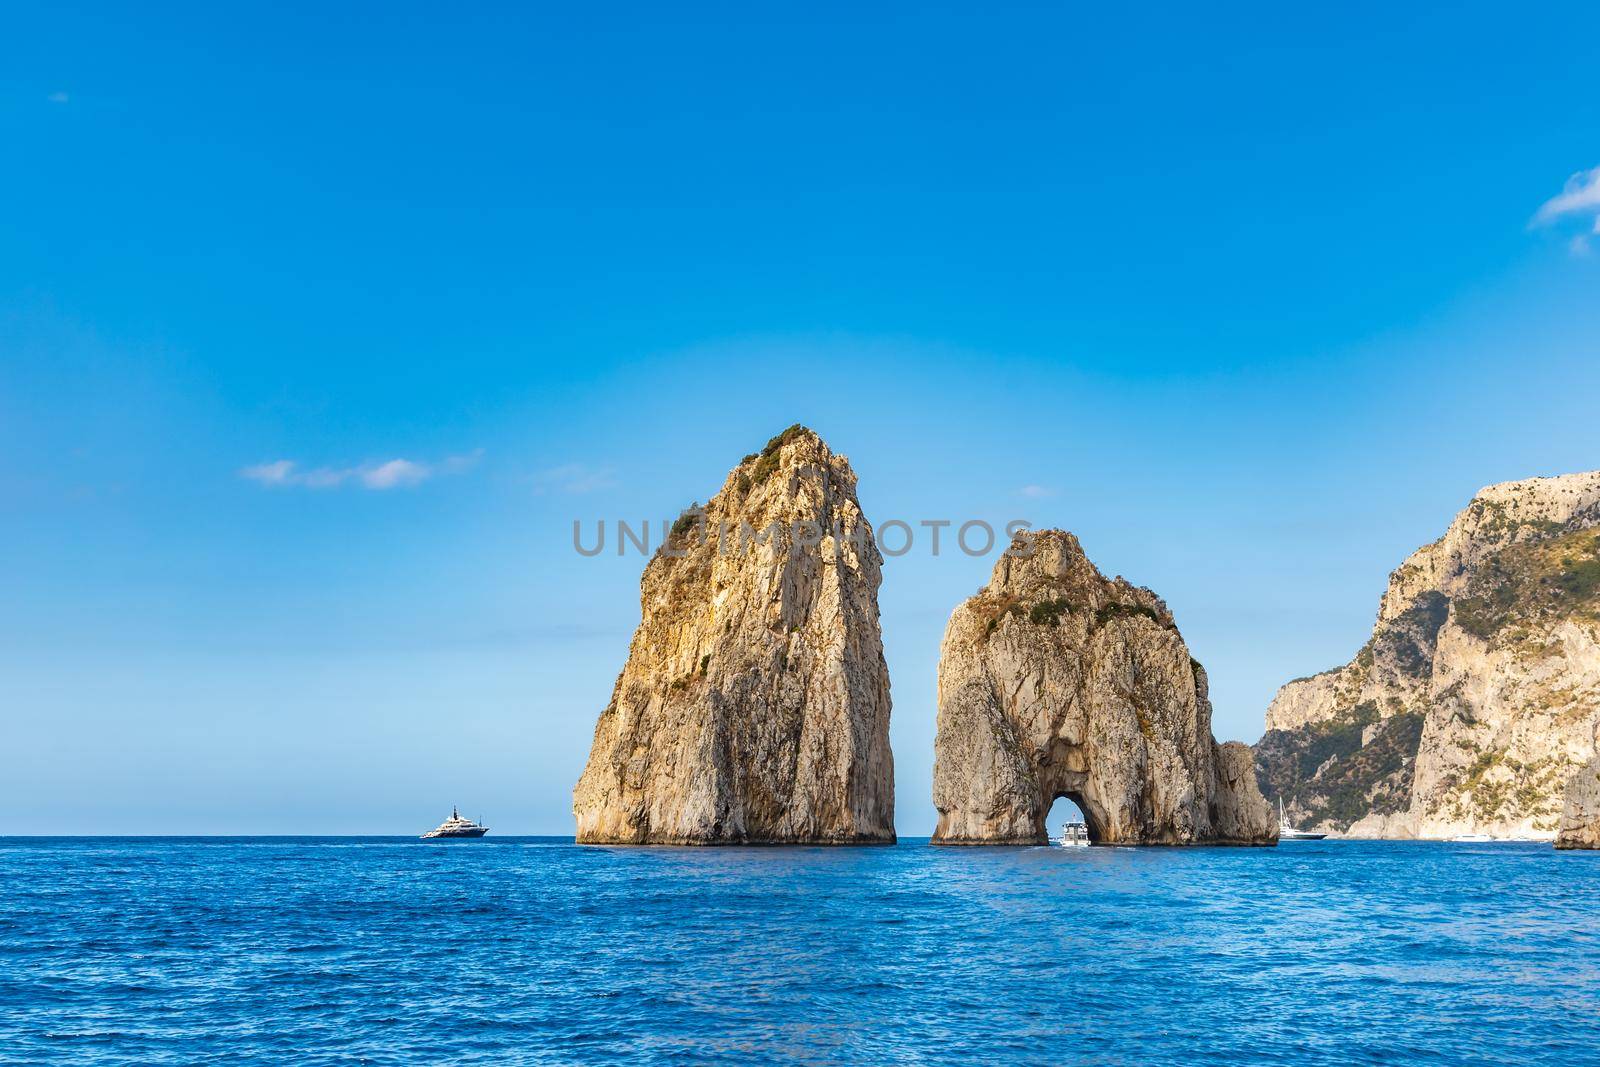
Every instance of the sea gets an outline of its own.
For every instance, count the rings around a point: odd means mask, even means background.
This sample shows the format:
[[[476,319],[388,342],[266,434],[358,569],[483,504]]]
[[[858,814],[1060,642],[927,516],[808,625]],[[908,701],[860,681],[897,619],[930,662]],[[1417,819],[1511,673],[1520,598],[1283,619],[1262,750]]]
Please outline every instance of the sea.
[[[494,838],[436,842],[386,838],[0,838],[0,1062],[51,1064],[1057,1064],[1600,1064],[1600,853],[1558,853],[1547,845],[1322,841],[1267,848],[939,848],[914,840],[879,848],[632,848],[575,846],[570,839]]]

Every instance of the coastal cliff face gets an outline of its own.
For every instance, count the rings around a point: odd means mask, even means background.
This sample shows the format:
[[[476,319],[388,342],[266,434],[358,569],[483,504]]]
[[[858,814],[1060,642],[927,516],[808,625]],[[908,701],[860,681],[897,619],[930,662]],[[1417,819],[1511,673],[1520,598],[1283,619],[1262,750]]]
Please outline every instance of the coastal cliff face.
[[[1265,735],[1255,749],[1268,799],[1283,798],[1292,819],[1324,831],[1369,837],[1436,838],[1468,834],[1550,838],[1558,828],[1567,784],[1596,751],[1600,711],[1600,471],[1499,484],[1481,490],[1438,540],[1416,551],[1391,575],[1371,638],[1347,666],[1285,684],[1267,710]]]
[[[817,435],[797,425],[731,470],[722,488],[704,508],[685,512],[645,570],[641,586],[642,619],[608,705],[600,716],[587,766],[573,793],[580,844],[893,843],[893,769],[888,737],[890,696],[876,602],[882,559],[856,498],[856,479],[845,457],[833,454]]]
[[[936,844],[1043,844],[1048,840],[1045,819],[1054,800],[1065,795],[1081,807],[1095,843],[1189,844],[1204,843],[1270,844],[1276,841],[1276,824],[1258,788],[1249,747],[1213,741],[1205,670],[1192,659],[1164,602],[1149,590],[1100,575],[1071,534],[1052,530],[1028,535],[998,561],[989,584],[955,610],[947,626],[940,658],[934,799],[939,812]]]

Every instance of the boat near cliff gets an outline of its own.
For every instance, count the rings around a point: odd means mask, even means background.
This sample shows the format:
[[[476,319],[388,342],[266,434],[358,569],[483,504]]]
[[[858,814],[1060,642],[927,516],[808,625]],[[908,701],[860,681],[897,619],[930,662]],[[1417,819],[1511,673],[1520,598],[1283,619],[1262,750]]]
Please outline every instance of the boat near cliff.
[[[488,832],[489,828],[460,816],[458,810],[453,807],[452,816],[436,828],[421,835],[421,839],[456,838],[480,838]]]
[[[1280,816],[1279,841],[1304,840],[1323,840],[1328,834],[1312,831],[1300,830],[1290,823],[1286,816],[1281,796],[1279,802]]]

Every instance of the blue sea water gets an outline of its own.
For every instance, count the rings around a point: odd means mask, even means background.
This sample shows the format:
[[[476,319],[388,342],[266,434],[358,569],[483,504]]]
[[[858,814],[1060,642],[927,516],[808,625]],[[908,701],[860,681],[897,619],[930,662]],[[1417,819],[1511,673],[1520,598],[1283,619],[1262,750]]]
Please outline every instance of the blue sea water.
[[[646,849],[579,847],[555,838],[428,842],[394,839],[11,839],[0,840],[0,1056],[6,1063],[763,1063],[1504,1063],[1600,1063],[1600,854],[1555,853],[1549,846],[1331,842],[1286,844],[1276,849],[943,849],[912,841],[892,848]]]

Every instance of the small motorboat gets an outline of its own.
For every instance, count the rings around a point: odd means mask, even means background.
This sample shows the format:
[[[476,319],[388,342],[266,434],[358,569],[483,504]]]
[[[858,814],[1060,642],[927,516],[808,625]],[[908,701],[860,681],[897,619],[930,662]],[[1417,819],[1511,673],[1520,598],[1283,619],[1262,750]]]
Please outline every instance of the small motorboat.
[[[1487,843],[1494,842],[1499,839],[1486,834],[1466,834],[1453,837],[1449,840],[1454,843]]]
[[[1326,834],[1297,829],[1286,818],[1282,799],[1280,796],[1279,800],[1280,816],[1279,840],[1320,840],[1326,838]]]
[[[1060,836],[1057,840],[1057,844],[1064,847],[1087,847],[1091,844],[1086,824],[1082,822],[1068,822],[1063,825]]]

